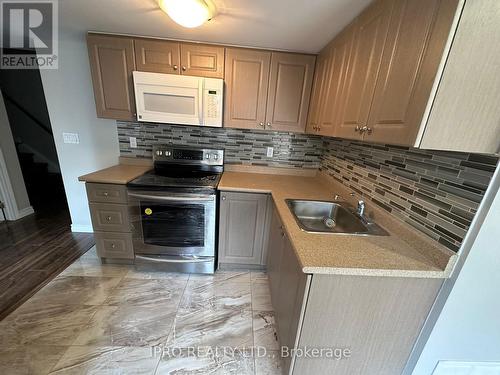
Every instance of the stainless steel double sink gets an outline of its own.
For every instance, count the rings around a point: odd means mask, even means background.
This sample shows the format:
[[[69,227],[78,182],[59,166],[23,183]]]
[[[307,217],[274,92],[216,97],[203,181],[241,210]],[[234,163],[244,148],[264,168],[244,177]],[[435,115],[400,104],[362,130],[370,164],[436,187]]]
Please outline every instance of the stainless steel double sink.
[[[286,203],[294,216],[297,223],[302,230],[312,233],[324,233],[354,235],[372,235],[385,236],[389,235],[386,231],[375,223],[363,217],[359,216],[354,208],[346,202],[337,202],[310,200],[286,199]]]

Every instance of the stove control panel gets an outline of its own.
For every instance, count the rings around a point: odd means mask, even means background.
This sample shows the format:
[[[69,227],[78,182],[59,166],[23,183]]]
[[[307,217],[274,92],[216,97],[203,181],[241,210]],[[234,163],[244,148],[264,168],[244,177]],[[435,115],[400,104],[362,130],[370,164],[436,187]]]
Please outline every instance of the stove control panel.
[[[223,165],[224,150],[193,148],[187,147],[171,146],[155,145],[153,148],[153,160],[155,161],[168,162],[173,164],[218,165]]]

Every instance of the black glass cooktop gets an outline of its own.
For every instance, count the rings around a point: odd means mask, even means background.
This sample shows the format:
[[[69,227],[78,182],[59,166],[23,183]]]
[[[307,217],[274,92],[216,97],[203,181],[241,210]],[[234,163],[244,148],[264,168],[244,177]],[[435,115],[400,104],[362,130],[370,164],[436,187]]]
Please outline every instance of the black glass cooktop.
[[[171,188],[169,187],[178,188],[216,188],[222,175],[219,173],[194,173],[186,175],[166,175],[158,174],[153,171],[151,171],[129,182],[127,186],[138,187]]]

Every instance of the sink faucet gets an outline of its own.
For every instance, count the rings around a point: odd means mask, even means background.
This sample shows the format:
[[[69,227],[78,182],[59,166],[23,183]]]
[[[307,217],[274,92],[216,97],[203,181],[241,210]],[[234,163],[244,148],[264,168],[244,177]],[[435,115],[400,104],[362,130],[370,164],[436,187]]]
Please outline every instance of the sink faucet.
[[[358,202],[357,209],[357,213],[360,217],[364,219],[365,206],[365,202],[363,200],[359,200]]]

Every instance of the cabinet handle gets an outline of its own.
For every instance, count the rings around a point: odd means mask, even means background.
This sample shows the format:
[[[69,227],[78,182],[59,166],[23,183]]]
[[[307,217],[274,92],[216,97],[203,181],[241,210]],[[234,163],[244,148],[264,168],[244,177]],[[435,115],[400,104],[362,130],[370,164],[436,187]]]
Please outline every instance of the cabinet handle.
[[[361,131],[361,128],[358,126],[357,125],[354,129],[355,132]]]
[[[224,202],[226,200],[226,196],[222,196],[221,198]]]
[[[260,122],[259,125],[260,127],[264,128],[265,127],[264,122]]]
[[[115,249],[114,248],[116,247],[114,243],[112,245],[111,243],[111,248]]]
[[[111,216],[107,216],[106,219],[108,222],[112,220],[112,217]]]
[[[369,127],[368,126],[366,130],[368,134],[371,134],[373,131],[373,129]]]
[[[184,66],[182,66],[182,71],[186,71],[188,69]]]
[[[178,70],[178,66],[177,65],[173,65],[173,70]]]
[[[266,126],[270,128],[272,128],[272,124],[269,122],[267,122]]]
[[[108,196],[108,192],[104,192],[103,194],[106,198]]]

